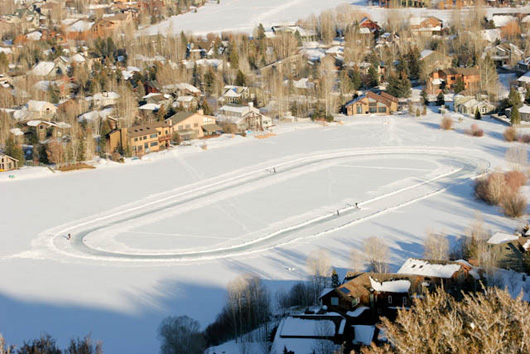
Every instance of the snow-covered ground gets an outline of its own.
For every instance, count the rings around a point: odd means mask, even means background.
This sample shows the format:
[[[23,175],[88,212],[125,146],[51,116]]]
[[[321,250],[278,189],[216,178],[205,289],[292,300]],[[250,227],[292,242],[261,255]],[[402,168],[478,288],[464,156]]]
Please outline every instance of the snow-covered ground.
[[[226,284],[240,274],[250,272],[258,274],[273,291],[286,287],[305,276],[304,263],[309,253],[320,247],[329,249],[334,267],[347,268],[350,249],[360,247],[365,237],[378,236],[388,241],[392,252],[392,270],[396,270],[408,256],[421,256],[423,239],[428,229],[447,232],[453,242],[464,231],[478,209],[492,231],[511,232],[524,221],[510,220],[500,215],[498,209],[474,201],[471,180],[486,168],[505,167],[504,154],[509,144],[502,140],[503,125],[490,121],[477,122],[486,131],[483,138],[469,137],[462,132],[476,121],[466,119],[451,132],[438,129],[440,115],[432,114],[420,120],[404,116],[348,118],[343,123],[324,126],[312,123],[287,124],[273,129],[277,136],[261,139],[225,136],[207,141],[208,149],[202,150],[197,143],[122,164],[102,164],[94,170],[59,173],[37,168],[0,174],[0,330],[9,342],[16,344],[47,331],[64,345],[70,337],[88,334],[103,341],[106,353],[151,353],[157,351],[156,329],[160,321],[168,315],[188,315],[206,325],[213,320],[224,303]],[[196,254],[202,251],[216,251],[214,255]],[[64,237],[69,232],[74,235],[71,243]],[[359,202],[360,211],[348,205]],[[229,253],[219,253],[219,249],[231,249]],[[278,172],[267,172],[275,166]]]
[[[355,1],[337,0],[269,0],[265,1],[253,0],[221,0],[220,4],[210,2],[196,12],[189,12],[182,15],[172,17],[160,23],[146,27],[140,33],[145,35],[170,34],[178,35],[182,32],[192,32],[196,35],[206,35],[207,33],[234,32],[252,33],[255,28],[261,23],[267,28],[280,24],[294,24],[297,20],[306,18],[312,14],[319,15],[323,10],[334,9],[343,4],[350,4],[355,10],[367,15],[374,20],[382,24],[387,22],[389,16],[400,18],[406,20],[412,16],[435,16],[447,23],[454,19],[454,10],[423,9],[419,8],[387,9],[376,6],[369,6],[367,1],[359,0]],[[530,7],[522,7],[517,9],[507,8],[486,8],[486,15],[517,11],[525,13],[530,12]],[[465,13],[474,9],[464,9],[461,18],[466,18]]]

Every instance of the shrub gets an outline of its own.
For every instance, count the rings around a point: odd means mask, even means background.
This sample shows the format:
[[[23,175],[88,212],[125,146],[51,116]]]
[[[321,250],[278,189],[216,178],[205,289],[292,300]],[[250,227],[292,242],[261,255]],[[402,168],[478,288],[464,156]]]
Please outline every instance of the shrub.
[[[525,197],[518,193],[509,193],[502,198],[501,206],[505,215],[513,218],[517,218],[522,216],[525,211],[527,206],[527,202]]]
[[[523,134],[525,135],[521,135],[517,137],[517,139],[519,142],[526,143],[530,143],[530,134]]]
[[[505,141],[510,142],[516,141],[517,139],[517,133],[516,129],[512,127],[508,127],[504,132],[503,134]]]
[[[491,205],[497,205],[501,202],[502,196],[506,193],[507,187],[505,178],[503,174],[499,172],[494,172],[487,176],[479,179],[476,183],[475,188],[475,193],[476,197]]]
[[[180,145],[182,141],[182,139],[179,133],[178,132],[174,132],[172,138],[172,140],[173,144],[178,145]]]
[[[483,129],[482,129],[476,124],[472,124],[469,130],[466,130],[466,134],[467,134],[474,137],[482,137],[484,134]]]
[[[440,128],[444,130],[451,130],[453,126],[453,120],[452,118],[448,116],[444,116],[440,124]]]
[[[523,186],[527,183],[527,178],[526,174],[520,171],[513,170],[505,173],[505,178],[507,186],[510,190],[513,193],[518,192],[519,188]]]

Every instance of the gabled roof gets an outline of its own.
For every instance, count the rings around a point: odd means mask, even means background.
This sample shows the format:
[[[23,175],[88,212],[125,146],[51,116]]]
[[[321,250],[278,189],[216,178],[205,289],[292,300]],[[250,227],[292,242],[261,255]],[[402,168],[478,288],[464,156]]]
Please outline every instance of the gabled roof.
[[[171,120],[172,124],[175,125],[180,123],[197,113],[189,112],[179,112],[166,119],[166,121]]]
[[[150,134],[154,134],[157,133],[157,128],[164,127],[170,127],[164,122],[152,122],[154,123],[149,123],[135,126],[128,128],[127,132],[129,137],[136,137]]]
[[[422,259],[409,258],[400,268],[397,273],[400,274],[411,274],[431,277],[446,278],[450,278],[457,272],[461,269],[463,265],[457,262],[428,260]]]

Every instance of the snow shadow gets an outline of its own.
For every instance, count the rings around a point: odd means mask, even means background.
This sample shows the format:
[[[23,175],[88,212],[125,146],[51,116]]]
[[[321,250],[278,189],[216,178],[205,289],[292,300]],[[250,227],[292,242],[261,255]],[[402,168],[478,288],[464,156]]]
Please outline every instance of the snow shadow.
[[[211,323],[224,304],[226,289],[218,287],[168,281],[157,286],[154,292],[156,296],[140,292],[124,293],[124,301],[132,300],[134,310],[126,313],[111,309],[105,309],[80,305],[54,303],[35,300],[31,301],[19,299],[0,293],[0,332],[9,344],[20,346],[26,340],[37,338],[46,333],[56,339],[60,348],[66,347],[72,338],[90,334],[93,340],[102,340],[104,353],[158,353],[160,344],[157,338],[157,328],[164,317],[187,315],[199,321],[203,327]]]

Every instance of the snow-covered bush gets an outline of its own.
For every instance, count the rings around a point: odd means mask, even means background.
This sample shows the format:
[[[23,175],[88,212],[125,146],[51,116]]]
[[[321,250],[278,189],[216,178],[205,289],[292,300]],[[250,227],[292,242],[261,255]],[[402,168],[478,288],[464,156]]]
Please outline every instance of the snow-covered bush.
[[[484,134],[483,129],[482,129],[476,124],[472,124],[470,128],[471,129],[466,130],[466,134],[467,134],[474,137],[482,137]]]
[[[440,126],[441,129],[446,130],[451,130],[453,127],[453,120],[452,118],[448,116],[444,116],[441,121]]]

